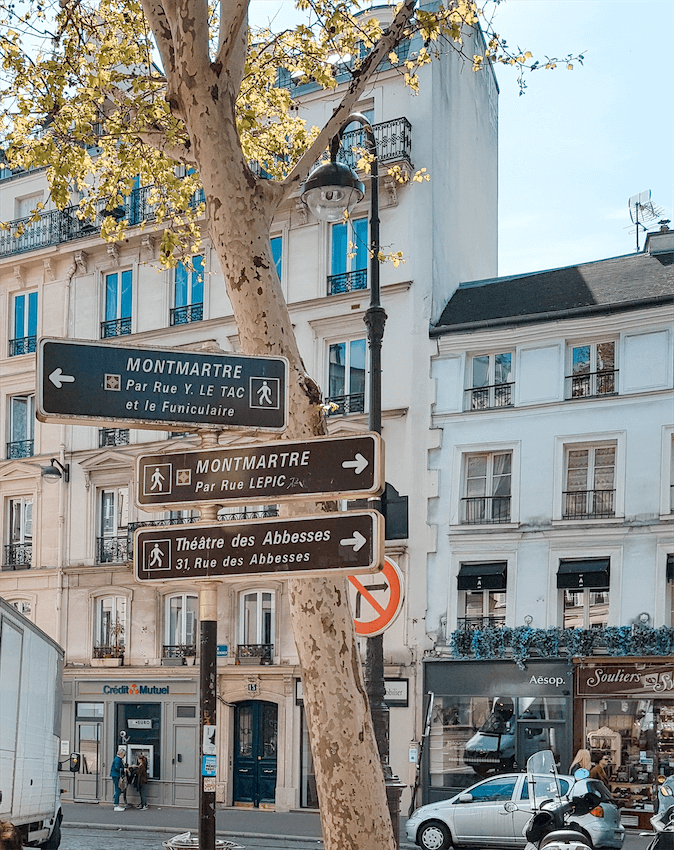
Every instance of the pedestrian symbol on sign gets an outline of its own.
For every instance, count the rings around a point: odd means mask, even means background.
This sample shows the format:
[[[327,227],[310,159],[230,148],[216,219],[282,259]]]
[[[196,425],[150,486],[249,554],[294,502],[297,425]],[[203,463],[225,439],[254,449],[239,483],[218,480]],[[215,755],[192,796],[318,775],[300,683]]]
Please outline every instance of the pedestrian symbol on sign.
[[[144,570],[149,573],[155,573],[161,571],[169,571],[171,568],[171,550],[170,541],[165,539],[161,539],[156,541],[144,541],[143,546],[143,560]]]
[[[159,493],[163,495],[172,493],[172,463],[155,464],[143,467],[143,494],[148,495],[154,493]]]
[[[278,409],[280,404],[280,380],[276,378],[250,377],[250,394],[249,403],[251,408],[260,409]]]

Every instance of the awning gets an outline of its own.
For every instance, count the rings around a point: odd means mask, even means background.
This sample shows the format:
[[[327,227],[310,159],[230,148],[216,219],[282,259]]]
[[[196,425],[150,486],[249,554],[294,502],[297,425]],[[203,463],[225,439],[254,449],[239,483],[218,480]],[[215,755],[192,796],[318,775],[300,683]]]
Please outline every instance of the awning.
[[[561,560],[557,577],[557,587],[572,589],[595,588],[609,588],[609,577],[610,559],[587,559],[585,560]]]
[[[667,556],[666,567],[666,571],[667,581],[671,582],[674,581],[674,554],[670,552]]]
[[[458,590],[506,590],[507,561],[502,562],[478,563],[462,563],[458,575]]]

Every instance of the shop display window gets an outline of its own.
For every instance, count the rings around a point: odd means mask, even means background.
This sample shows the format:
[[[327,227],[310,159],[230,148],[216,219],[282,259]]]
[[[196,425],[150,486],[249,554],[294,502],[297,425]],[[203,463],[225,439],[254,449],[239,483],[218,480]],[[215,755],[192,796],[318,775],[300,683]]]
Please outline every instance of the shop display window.
[[[561,773],[565,767],[568,706],[567,698],[550,696],[524,697],[436,696],[432,708],[429,741],[430,786],[448,788],[448,794],[467,787],[489,775],[522,770],[529,756],[542,749],[552,749]]]

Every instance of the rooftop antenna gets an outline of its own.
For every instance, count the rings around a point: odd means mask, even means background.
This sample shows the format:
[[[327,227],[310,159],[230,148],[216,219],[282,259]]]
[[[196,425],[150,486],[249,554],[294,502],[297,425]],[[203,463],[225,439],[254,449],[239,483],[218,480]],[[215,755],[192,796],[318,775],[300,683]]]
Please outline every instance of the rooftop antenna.
[[[629,198],[629,211],[632,222],[635,226],[636,236],[636,251],[639,252],[639,234],[640,228],[646,232],[654,226],[653,222],[662,217],[664,210],[656,206],[651,200],[651,190],[646,190]],[[645,225],[650,222],[649,226]]]

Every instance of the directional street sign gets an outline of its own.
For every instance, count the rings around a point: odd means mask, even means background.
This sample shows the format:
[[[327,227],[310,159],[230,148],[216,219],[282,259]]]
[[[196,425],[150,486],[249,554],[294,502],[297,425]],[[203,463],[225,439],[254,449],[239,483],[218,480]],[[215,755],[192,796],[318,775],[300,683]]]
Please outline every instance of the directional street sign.
[[[374,572],[381,568],[384,558],[384,519],[377,511],[356,511],[300,517],[268,519],[210,525],[156,526],[137,529],[134,538],[134,551],[136,578],[139,582],[267,574],[317,575],[332,572],[351,574]]]
[[[168,454],[143,455],[137,459],[135,496],[139,507],[162,510],[167,505],[219,504],[234,503],[238,505],[272,499],[276,501],[357,495],[363,497],[379,495],[383,490],[383,442],[377,433],[342,438],[322,438],[301,442],[276,441],[266,444]]]
[[[45,338],[40,340],[38,352],[37,419],[88,423],[93,419],[145,428],[165,430],[177,426],[181,429],[223,427],[283,431],[287,422],[287,360],[280,357],[252,357],[240,355],[195,353],[167,348],[124,347],[107,343]]]

